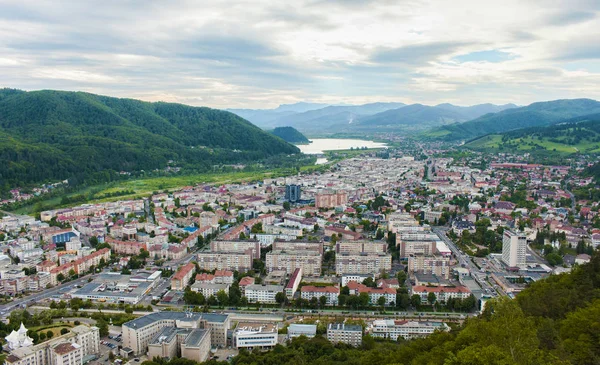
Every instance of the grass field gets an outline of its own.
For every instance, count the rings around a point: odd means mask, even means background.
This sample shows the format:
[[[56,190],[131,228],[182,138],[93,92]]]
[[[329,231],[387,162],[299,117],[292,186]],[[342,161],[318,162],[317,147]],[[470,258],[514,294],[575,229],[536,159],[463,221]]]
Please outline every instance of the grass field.
[[[600,153],[600,144],[585,140],[575,145],[551,141],[546,138],[534,138],[530,137],[514,138],[506,142],[502,142],[502,135],[488,135],[465,144],[465,147],[471,148],[476,150],[511,151],[509,150],[529,151],[533,152],[541,150],[554,152],[562,154],[585,153]]]
[[[82,194],[87,196],[91,192],[95,192],[94,197],[102,197],[108,193],[113,193],[125,190],[135,192],[132,194],[103,198],[98,198],[83,202],[61,206],[61,202],[62,196],[50,198],[41,202],[43,210],[53,209],[87,203],[96,203],[112,201],[136,199],[149,196],[154,192],[168,190],[172,190],[186,186],[191,186],[199,184],[222,184],[251,182],[265,179],[292,175],[298,172],[294,169],[285,169],[275,169],[259,171],[245,171],[210,173],[187,175],[168,176],[139,179],[127,180],[106,184],[98,185],[87,187],[66,195],[69,197]],[[15,210],[14,213],[19,214],[32,214],[34,211],[34,204],[27,205]],[[325,165],[309,165],[301,167],[301,171],[307,172],[326,168]]]

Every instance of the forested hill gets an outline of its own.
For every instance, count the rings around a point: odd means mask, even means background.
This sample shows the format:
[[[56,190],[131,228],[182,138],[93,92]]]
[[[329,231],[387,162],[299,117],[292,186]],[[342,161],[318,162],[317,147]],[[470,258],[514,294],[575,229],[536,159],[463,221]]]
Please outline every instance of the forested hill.
[[[568,99],[564,100],[559,100],[534,103],[524,107],[508,109],[497,113],[487,114],[476,119],[466,122],[443,126],[429,134],[448,140],[468,140],[478,136],[495,133],[500,133],[523,128],[542,126],[547,126],[565,119],[597,113],[600,113],[600,102],[589,99]]]
[[[437,332],[426,338],[396,343],[388,341],[379,342],[366,335],[361,348],[356,349],[347,345],[333,344],[319,336],[312,339],[296,338],[287,346],[278,345],[271,351],[240,351],[240,355],[231,360],[233,365],[276,364],[295,365],[353,365],[416,364],[439,365],[509,365],[513,364],[534,365],[541,364],[564,365],[568,364],[583,365],[600,364],[600,253],[596,251],[590,263],[574,268],[571,274],[553,275],[546,279],[536,282],[512,299],[504,298],[489,302],[481,316],[467,320],[464,325],[448,333]],[[169,362],[158,359],[141,363],[146,365],[192,365],[189,360],[174,359]],[[224,365],[229,363],[212,361],[207,364]]]
[[[79,92],[45,91],[24,92],[16,90],[5,89],[0,91],[0,179],[3,187],[62,179],[84,180],[113,171],[130,171],[164,169],[170,161],[171,165],[198,170],[209,170],[213,164],[252,161],[281,154],[294,154],[299,152],[298,148],[266,132],[232,113],[208,108],[161,102],[152,103],[129,99],[121,99]]]
[[[309,143],[309,139],[293,127],[276,127],[271,133],[281,138],[287,142],[292,143]]]

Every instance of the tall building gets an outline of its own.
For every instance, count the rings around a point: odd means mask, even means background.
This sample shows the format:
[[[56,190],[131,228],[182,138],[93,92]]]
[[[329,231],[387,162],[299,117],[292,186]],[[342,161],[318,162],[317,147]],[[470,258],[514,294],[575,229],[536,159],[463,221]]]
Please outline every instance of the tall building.
[[[503,240],[502,259],[505,264],[510,267],[521,267],[526,265],[526,249],[527,245],[526,236],[523,234],[517,234],[508,230],[504,230]]]
[[[293,203],[299,201],[301,198],[301,189],[300,185],[290,184],[292,185],[286,185],[285,196],[285,200]]]
[[[315,199],[315,206],[318,208],[333,208],[338,206],[345,205],[348,201],[348,193],[341,191],[336,192],[328,192],[320,193],[316,194]]]

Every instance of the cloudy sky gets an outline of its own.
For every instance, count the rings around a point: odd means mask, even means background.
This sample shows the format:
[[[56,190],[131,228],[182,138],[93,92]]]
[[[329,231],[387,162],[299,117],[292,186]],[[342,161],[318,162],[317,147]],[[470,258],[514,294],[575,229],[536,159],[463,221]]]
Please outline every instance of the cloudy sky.
[[[527,104],[534,101],[584,97],[600,99],[600,0],[506,0],[376,1],[342,0],[249,1],[119,0],[90,1],[0,0],[0,86],[29,90],[44,89],[76,90],[155,101],[160,100],[223,108],[268,108],[298,101],[334,103],[364,103],[376,101],[419,102],[429,104],[448,102],[464,105],[486,102]]]

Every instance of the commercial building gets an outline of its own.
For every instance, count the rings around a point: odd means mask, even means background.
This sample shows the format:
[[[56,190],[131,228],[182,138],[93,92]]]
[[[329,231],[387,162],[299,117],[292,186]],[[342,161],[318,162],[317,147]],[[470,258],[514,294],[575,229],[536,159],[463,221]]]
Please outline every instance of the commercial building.
[[[357,347],[361,345],[362,341],[362,337],[363,333],[362,326],[358,325],[348,325],[344,323],[329,323],[327,330],[327,338],[330,342],[335,343],[343,343],[351,345]]]
[[[269,323],[250,323],[240,322],[234,331],[232,337],[232,346],[238,349],[242,348],[251,349],[257,348],[262,349],[274,347],[277,343],[278,335],[278,331],[276,325]]]
[[[290,184],[291,185],[286,185],[285,195],[285,199],[286,201],[294,203],[301,199],[301,187],[300,185]]]
[[[407,340],[425,337],[437,331],[449,331],[449,326],[442,322],[424,322],[401,320],[374,320],[370,331],[371,335],[378,338],[389,339],[396,342],[399,336]]]
[[[275,298],[278,292],[284,292],[284,286],[280,285],[249,285],[245,287],[244,293],[249,303],[258,303],[273,304],[277,303]]]
[[[267,253],[266,258],[266,266],[267,272],[270,272],[278,270],[284,270],[288,273],[293,273],[297,268],[301,268],[304,276],[320,276],[321,274],[322,255],[318,252],[314,251],[298,250],[278,250]]]
[[[378,275],[384,272],[389,272],[391,269],[392,256],[390,255],[382,253],[359,253],[355,254],[351,253],[343,253],[336,255],[336,275],[342,275],[350,273],[355,274],[365,274]]]
[[[210,337],[211,347],[219,346],[223,347],[227,345],[227,332],[230,328],[230,318],[228,314],[201,313],[179,312],[155,312],[122,324],[122,330],[123,346],[131,349],[134,355],[140,355],[148,352],[148,346],[163,329],[169,327],[173,327],[179,329],[204,329],[210,331]]]
[[[524,267],[526,264],[526,257],[527,239],[524,234],[518,234],[508,230],[505,230],[503,236],[502,261],[509,267]]]
[[[317,325],[313,324],[297,324],[293,323],[288,326],[287,333],[288,331],[287,338],[292,339],[301,336],[305,336],[309,338],[312,338],[316,336]]]
[[[139,272],[134,275],[125,275],[118,273],[102,273],[95,276],[93,281],[85,284],[82,287],[70,295],[74,298],[79,298],[85,300],[90,300],[111,303],[117,303],[136,304],[143,299],[143,297],[151,291],[151,289],[157,286],[161,276],[161,271],[152,272]]]

